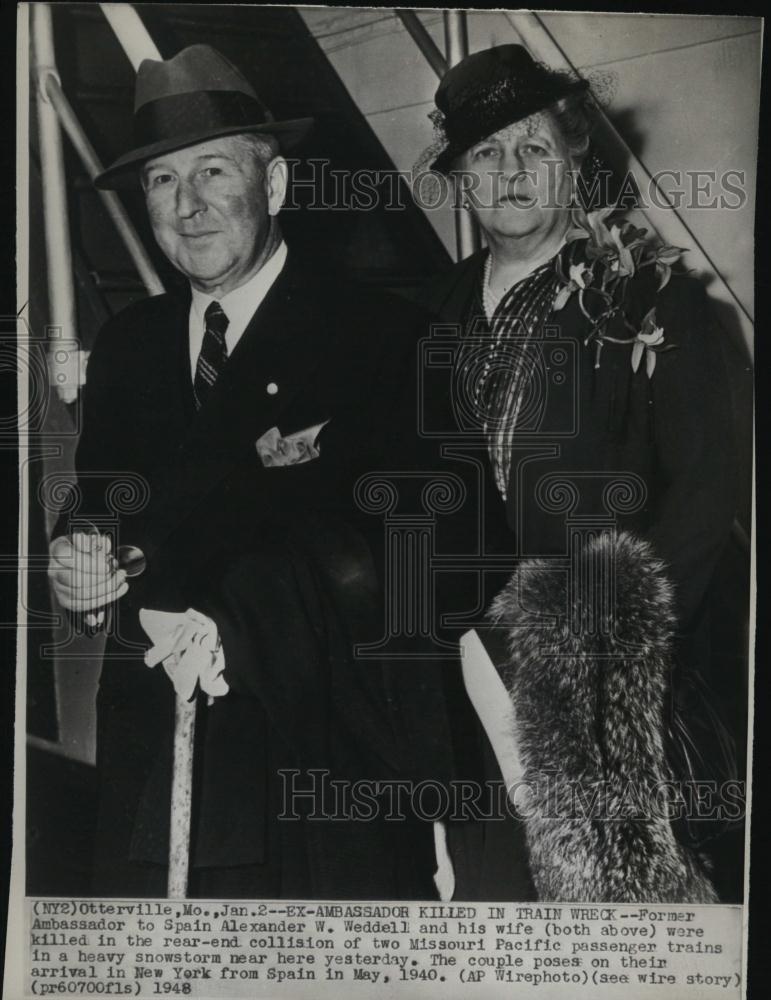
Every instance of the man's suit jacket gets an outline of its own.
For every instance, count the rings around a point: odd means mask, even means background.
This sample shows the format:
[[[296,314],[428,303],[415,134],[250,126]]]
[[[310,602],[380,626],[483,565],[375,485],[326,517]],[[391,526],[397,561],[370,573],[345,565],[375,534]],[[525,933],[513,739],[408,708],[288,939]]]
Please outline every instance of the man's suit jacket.
[[[148,568],[116,606],[115,634],[108,640],[97,702],[100,802],[95,892],[139,894],[133,861],[163,864],[166,852],[174,692],[160,667],[150,671],[141,660],[148,643],[138,624],[138,608],[197,609],[214,617],[222,634],[230,693],[200,714],[197,802],[193,827],[193,865],[206,868],[269,863],[276,833],[266,826],[266,813],[276,805],[276,787],[265,780],[265,768],[330,768],[333,778],[394,778],[404,770],[382,673],[374,662],[352,663],[351,642],[377,639],[383,616],[371,552],[382,548],[382,523],[356,509],[352,487],[362,473],[408,467],[415,444],[416,338],[426,329],[423,315],[405,303],[333,283],[300,266],[291,253],[286,266],[260,305],[200,412],[194,408],[188,353],[189,294],[167,294],[136,303],[105,324],[90,357],[77,462],[80,503],[75,513],[98,523],[120,507],[117,543],[139,545],[148,557]],[[380,824],[359,823],[353,833],[339,824],[307,822],[305,872],[284,881],[296,895],[389,896],[427,893],[399,869],[398,855],[405,851]],[[273,426],[286,434],[323,422],[318,458],[297,466],[263,468],[254,443]]]

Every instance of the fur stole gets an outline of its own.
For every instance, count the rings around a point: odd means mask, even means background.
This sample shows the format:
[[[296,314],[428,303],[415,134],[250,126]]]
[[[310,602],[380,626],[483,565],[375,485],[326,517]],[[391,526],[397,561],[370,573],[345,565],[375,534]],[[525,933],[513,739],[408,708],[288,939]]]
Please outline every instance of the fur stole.
[[[525,799],[518,795],[527,838],[530,867],[540,899],[558,901],[656,902],[710,903],[718,901],[700,855],[676,842],[671,826],[673,794],[664,748],[664,699],[671,669],[671,642],[675,624],[672,589],[661,561],[655,558],[648,544],[627,534],[605,534],[586,544],[570,574],[547,559],[524,561],[491,606],[489,619],[507,630],[509,660],[499,670],[514,707],[519,751],[525,768]]]

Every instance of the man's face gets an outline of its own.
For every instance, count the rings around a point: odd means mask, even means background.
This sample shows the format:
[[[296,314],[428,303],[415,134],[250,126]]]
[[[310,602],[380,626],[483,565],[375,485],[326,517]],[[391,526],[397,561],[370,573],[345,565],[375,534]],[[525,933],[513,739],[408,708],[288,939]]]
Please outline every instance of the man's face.
[[[190,281],[195,288],[221,296],[245,282],[262,264],[261,255],[270,231],[271,219],[278,211],[283,200],[283,190],[276,192],[275,160],[265,168],[237,137],[230,136],[211,140],[157,157],[144,165],[142,179],[149,216],[156,240],[167,257]]]

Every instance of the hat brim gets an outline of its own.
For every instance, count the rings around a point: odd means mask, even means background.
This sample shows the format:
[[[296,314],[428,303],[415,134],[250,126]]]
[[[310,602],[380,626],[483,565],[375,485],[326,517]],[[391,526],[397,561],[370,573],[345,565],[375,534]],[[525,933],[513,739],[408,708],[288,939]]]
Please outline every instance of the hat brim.
[[[266,122],[250,126],[246,125],[231,126],[218,129],[210,129],[190,133],[161,141],[132,150],[118,158],[105,170],[94,178],[93,184],[99,189],[106,190],[120,188],[138,183],[139,177],[137,168],[149,160],[164,153],[173,152],[212,139],[224,136],[248,133],[253,133],[273,135],[278,139],[282,152],[291,150],[305,138],[314,124],[314,118],[302,118],[276,122]]]
[[[545,103],[538,102],[523,112],[506,115],[494,123],[496,127],[481,133],[472,141],[462,145],[450,143],[429,166],[429,170],[448,175],[456,158],[477,143],[498,131],[525,119],[541,111],[546,110],[560,100],[571,95],[587,91],[590,85],[587,80],[581,79],[568,84],[560,92],[553,96]]]

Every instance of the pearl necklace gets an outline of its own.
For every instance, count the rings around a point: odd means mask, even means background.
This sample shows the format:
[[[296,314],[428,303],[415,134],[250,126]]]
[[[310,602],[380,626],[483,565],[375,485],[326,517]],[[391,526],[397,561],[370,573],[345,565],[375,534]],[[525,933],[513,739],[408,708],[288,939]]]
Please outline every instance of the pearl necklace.
[[[482,296],[483,298],[483,305],[488,321],[491,321],[497,307],[501,300],[500,297],[495,296],[490,287],[492,259],[492,254],[488,252],[484,267]]]
[[[491,321],[499,304],[506,295],[511,287],[552,262],[553,257],[533,267],[529,271],[507,288],[504,288],[502,296],[497,296],[492,292],[491,285],[492,255],[489,251],[484,266],[482,295],[483,305],[488,321]],[[562,248],[562,243],[557,252]]]

